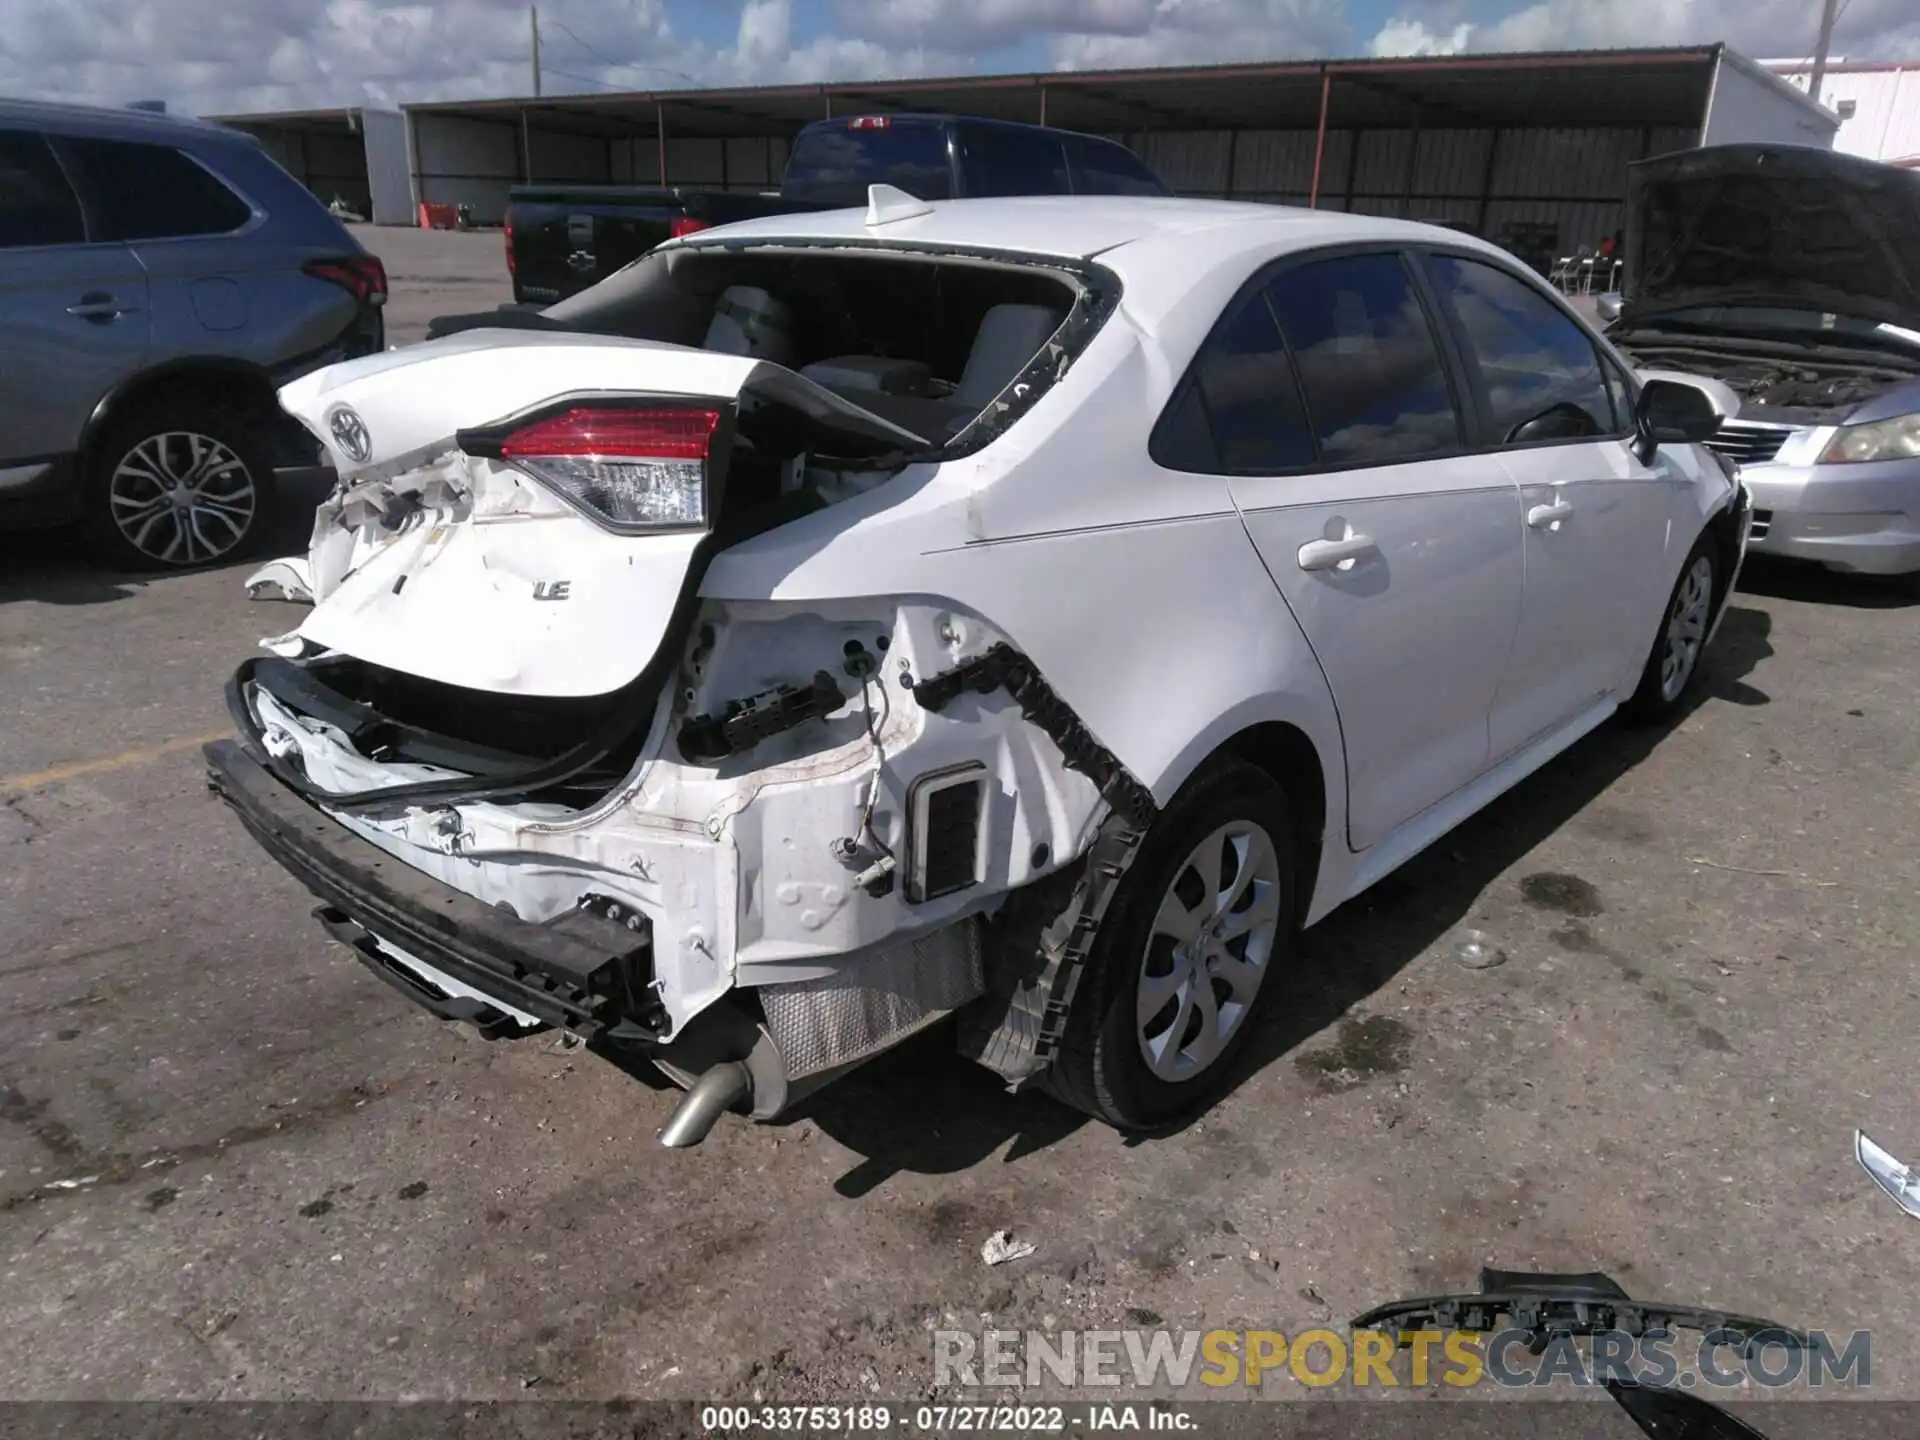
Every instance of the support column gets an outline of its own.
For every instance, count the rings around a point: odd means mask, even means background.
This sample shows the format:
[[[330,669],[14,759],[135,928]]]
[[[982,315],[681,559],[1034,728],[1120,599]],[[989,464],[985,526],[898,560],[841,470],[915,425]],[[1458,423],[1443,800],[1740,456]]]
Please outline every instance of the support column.
[[[1317,208],[1320,187],[1329,109],[1331,74],[1323,65],[1322,74],[1323,82],[1320,103],[1314,162],[1309,201],[1309,208]]]

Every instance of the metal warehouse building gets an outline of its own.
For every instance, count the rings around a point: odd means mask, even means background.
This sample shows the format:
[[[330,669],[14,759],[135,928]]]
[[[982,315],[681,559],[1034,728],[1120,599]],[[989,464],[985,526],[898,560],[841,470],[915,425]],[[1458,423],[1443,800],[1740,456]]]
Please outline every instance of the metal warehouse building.
[[[594,94],[429,103],[404,107],[411,202],[466,203],[479,223],[497,223],[515,183],[660,184],[747,190],[777,187],[791,136],[814,119],[931,110],[1016,120],[1111,135],[1134,147],[1179,193],[1300,204],[1452,222],[1530,247],[1570,247],[1617,229],[1629,161],[1704,143],[1757,139],[1831,146],[1838,118],[1780,77],[1722,45],[1679,49],[1346,60],[618,94]],[[228,122],[352,165],[351,149],[323,149],[355,132],[333,116],[357,116],[368,176],[392,170],[392,145],[376,146],[371,112],[333,112],[331,116],[237,117]],[[376,219],[392,215],[371,182]]]
[[[356,108],[247,115],[212,116],[207,118],[255,136],[275,160],[325,203],[340,198],[358,213],[380,224],[413,224],[415,210],[409,166],[406,118],[398,111]]]
[[[1820,99],[1842,115],[1834,146],[1837,150],[1905,168],[1920,168],[1920,61],[1868,62],[1841,60],[1828,65]],[[1810,83],[1811,61],[1769,62],[1770,69],[1804,91]]]

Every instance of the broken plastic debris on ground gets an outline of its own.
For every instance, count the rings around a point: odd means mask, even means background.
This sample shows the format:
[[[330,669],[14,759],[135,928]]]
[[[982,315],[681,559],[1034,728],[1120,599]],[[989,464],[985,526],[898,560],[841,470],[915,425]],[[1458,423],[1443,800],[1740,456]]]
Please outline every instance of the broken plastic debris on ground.
[[[1032,1242],[1024,1240],[1014,1241],[1011,1230],[1000,1230],[988,1237],[981,1250],[982,1259],[989,1267],[1034,1255],[1036,1248]]]
[[[1861,1131],[1855,1130],[1855,1157],[1879,1187],[1908,1215],[1920,1218],[1920,1177],[1908,1166],[1874,1142]]]

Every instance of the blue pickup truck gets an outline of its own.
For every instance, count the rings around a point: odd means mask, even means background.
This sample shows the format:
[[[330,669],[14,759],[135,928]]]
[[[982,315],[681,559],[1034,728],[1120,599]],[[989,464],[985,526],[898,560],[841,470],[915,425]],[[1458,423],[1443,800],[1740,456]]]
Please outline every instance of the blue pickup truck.
[[[506,214],[506,247],[516,303],[548,305],[585,289],[669,238],[715,225],[780,213],[864,205],[869,184],[886,183],[924,200],[1033,194],[1169,194],[1163,182],[1125,146],[1100,137],[1024,124],[940,115],[888,114],[815,121],[796,135],[778,191],[757,194],[672,187],[525,185],[512,189]]]

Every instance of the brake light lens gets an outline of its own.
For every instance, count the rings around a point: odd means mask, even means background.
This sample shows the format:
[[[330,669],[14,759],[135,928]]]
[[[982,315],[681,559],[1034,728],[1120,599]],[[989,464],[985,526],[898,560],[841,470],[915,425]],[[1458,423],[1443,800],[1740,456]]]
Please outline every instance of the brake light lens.
[[[876,131],[890,128],[890,117],[881,115],[852,117],[848,122],[848,130],[861,131]]]
[[[506,267],[510,277],[516,276],[516,258],[514,246],[514,233],[510,219],[503,226]]]
[[[708,524],[707,475],[720,412],[711,409],[575,408],[533,423],[509,435],[500,443],[499,455],[608,527],[623,531],[696,527]]]
[[[676,239],[712,227],[709,222],[681,215],[670,222],[670,237]]]
[[[308,261],[302,267],[304,273],[347,290],[360,303],[375,306],[383,305],[387,297],[388,283],[383,263],[373,255],[359,255],[331,259]]]

